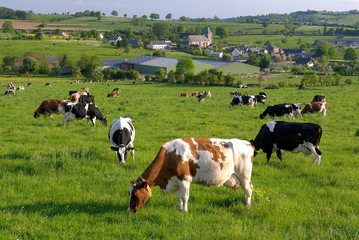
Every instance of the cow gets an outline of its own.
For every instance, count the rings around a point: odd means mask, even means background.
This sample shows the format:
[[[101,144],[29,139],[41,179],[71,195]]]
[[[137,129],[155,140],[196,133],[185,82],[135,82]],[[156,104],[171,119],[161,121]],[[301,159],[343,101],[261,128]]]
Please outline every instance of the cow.
[[[197,96],[198,102],[203,102],[205,97],[204,92],[200,92],[200,94],[199,92]]]
[[[66,106],[65,107],[65,111],[63,119],[63,125],[66,125],[67,122],[77,119],[86,119],[91,121],[93,125],[94,127],[97,119],[99,119],[104,126],[107,126],[107,118],[103,116],[103,115],[97,106],[93,104],[83,103],[77,103],[75,104],[71,103]]]
[[[261,104],[265,105],[265,102],[267,98],[266,93],[262,92],[259,92],[259,94],[254,96],[255,98],[257,103],[263,103]]]
[[[248,105],[252,107],[254,107],[255,103],[255,100],[253,96],[246,95],[243,95],[239,96],[235,96],[233,97],[231,103],[229,103],[233,106],[238,105],[236,106],[241,105]]]
[[[319,102],[326,101],[325,96],[323,95],[315,95],[312,100],[311,102]]]
[[[200,92],[194,91],[196,92],[192,92],[191,95],[192,96],[193,96],[197,97],[199,93]]]
[[[230,94],[231,98],[234,98],[236,96],[241,96],[242,94],[240,92],[236,91],[231,91]]]
[[[276,152],[278,158],[282,160],[281,150],[290,151],[294,153],[302,152],[306,155],[313,154],[315,158],[315,164],[319,165],[320,163],[322,153],[319,149],[319,145],[322,134],[322,128],[318,124],[312,123],[284,122],[286,121],[273,121],[263,124],[254,140],[249,141],[254,147],[257,152],[261,149],[266,153],[267,162],[269,161],[273,152]]]
[[[93,95],[84,95],[80,96],[80,97],[78,101],[80,103],[84,103],[95,104],[94,97]]]
[[[179,96],[184,97],[189,97],[189,93],[185,92],[183,92],[179,94],[181,95]]]
[[[292,104],[286,103],[282,104],[277,104],[268,106],[259,116],[260,119],[263,119],[268,115],[270,119],[274,120],[274,117],[283,117],[287,116],[290,118],[288,119],[293,119],[296,117],[302,118],[302,116],[300,110],[300,105],[301,104],[297,103]]]
[[[325,116],[326,118],[326,114],[328,107],[328,105],[326,101],[321,101],[323,102],[314,102],[306,104],[301,112],[302,116],[303,115],[307,113],[308,114],[321,113],[324,119]]]
[[[49,117],[52,117],[52,113],[64,113],[64,107],[67,103],[67,101],[66,100],[58,99],[50,99],[42,102],[38,108],[33,114],[33,117],[36,118],[40,117],[40,114],[43,114],[44,116],[47,114],[51,116]]]
[[[25,91],[25,87],[23,86],[19,86],[18,88],[17,86],[17,91]]]
[[[210,98],[212,97],[212,95],[210,91],[204,91],[204,96]]]
[[[117,154],[120,163],[125,163],[126,161],[127,152],[130,151],[132,158],[133,161],[134,159],[134,144],[133,144],[135,137],[135,128],[132,122],[131,118],[124,118],[120,117],[119,119],[115,120],[112,122],[108,133],[108,137],[110,141],[114,146],[109,147]]]
[[[120,91],[116,90],[113,90],[112,92],[107,95],[107,97],[116,97],[120,96]]]
[[[46,82],[48,83],[45,83],[45,87],[51,87],[51,83],[50,82]]]
[[[16,93],[16,89],[15,85],[11,82],[10,81],[7,85],[7,89],[4,93],[4,95],[15,95]]]
[[[207,186],[225,186],[234,190],[242,188],[246,196],[246,205],[250,207],[253,187],[251,181],[251,177],[252,169],[255,153],[254,147],[248,141],[236,139],[196,138],[178,138],[163,144],[153,162],[149,165],[138,179],[131,182],[129,191],[130,197],[129,211],[135,213],[145,204],[151,194],[151,189],[158,186],[166,192],[177,192],[178,208],[181,211],[187,212],[191,183]]]

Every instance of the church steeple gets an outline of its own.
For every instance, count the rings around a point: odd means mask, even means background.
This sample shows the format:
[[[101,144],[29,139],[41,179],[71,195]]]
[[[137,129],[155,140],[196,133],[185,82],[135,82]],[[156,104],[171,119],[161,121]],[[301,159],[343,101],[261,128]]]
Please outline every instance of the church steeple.
[[[210,40],[210,44],[214,43],[213,42],[213,34],[210,28],[208,27],[207,27],[204,32],[204,35]]]

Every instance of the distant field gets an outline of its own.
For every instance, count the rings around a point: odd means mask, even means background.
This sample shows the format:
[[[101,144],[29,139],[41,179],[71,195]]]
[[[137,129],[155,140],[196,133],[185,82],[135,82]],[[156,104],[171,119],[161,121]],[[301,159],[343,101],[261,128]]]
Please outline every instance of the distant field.
[[[0,89],[4,92],[8,81],[13,81],[16,86],[24,85],[26,90],[13,96],[0,96],[1,117],[0,142],[0,230],[2,239],[319,239],[359,239],[358,151],[359,125],[356,114],[359,110],[358,84],[300,90],[291,87],[279,89],[216,87],[158,83],[152,84],[141,82],[122,81],[105,83],[73,84],[71,79],[48,78],[28,78],[0,77]],[[233,107],[229,106],[231,90],[254,95],[262,90],[268,94],[268,104],[291,102],[308,103],[315,94],[324,94],[329,104],[328,114],[325,119],[318,115],[295,121],[319,123],[324,130],[320,146],[323,156],[320,166],[313,165],[311,156],[283,152],[283,163],[273,155],[270,162],[266,164],[265,155],[262,151],[255,157],[252,180],[254,187],[252,206],[248,210],[244,205],[244,194],[240,188],[235,192],[224,187],[214,188],[191,185],[188,214],[176,211],[176,194],[164,194],[156,187],[151,198],[137,214],[128,213],[128,190],[130,181],[136,179],[154,158],[161,145],[172,139],[182,137],[210,137],[251,139],[255,137],[261,125],[268,121],[257,118],[266,106],[260,105],[251,108],[247,106]],[[63,127],[62,116],[33,118],[32,114],[43,100],[51,98],[67,98],[69,90],[80,90],[88,86],[99,108],[110,121],[122,116],[130,116],[136,128],[135,151],[135,161],[129,159],[125,165],[119,165],[117,158],[111,150],[107,135],[109,127],[87,125],[85,121],[74,121]],[[194,98],[180,98],[179,93],[188,92],[210,90],[213,96],[200,103]],[[117,98],[106,98],[106,94],[115,87],[121,87],[121,96]],[[51,82],[53,86],[45,88],[44,82]],[[271,78],[267,82],[283,81]],[[27,87],[27,82],[33,82],[33,87]],[[295,83],[301,79],[290,79]]]

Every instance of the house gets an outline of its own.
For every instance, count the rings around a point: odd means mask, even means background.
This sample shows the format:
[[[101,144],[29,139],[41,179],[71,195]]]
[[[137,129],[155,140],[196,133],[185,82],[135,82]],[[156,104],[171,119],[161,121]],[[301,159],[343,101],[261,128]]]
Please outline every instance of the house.
[[[59,62],[56,56],[45,56],[45,61],[49,69],[53,69],[51,68],[56,67],[59,65]]]
[[[116,35],[111,35],[109,39],[109,43],[117,43],[118,41],[122,41],[122,38],[120,36]]]
[[[217,52],[214,51],[210,52],[210,54],[211,57],[222,58],[223,56],[223,52]]]
[[[296,65],[301,66],[308,67],[312,67],[314,66],[314,62],[312,58],[297,58],[296,61]]]
[[[172,44],[172,42],[167,40],[154,40],[156,41],[151,41],[150,45],[149,46],[150,49],[157,50],[161,50],[170,48]]]
[[[201,48],[208,48],[213,42],[213,34],[209,27],[208,26],[205,30],[203,35],[189,35],[184,42],[185,45],[190,46],[197,46]]]

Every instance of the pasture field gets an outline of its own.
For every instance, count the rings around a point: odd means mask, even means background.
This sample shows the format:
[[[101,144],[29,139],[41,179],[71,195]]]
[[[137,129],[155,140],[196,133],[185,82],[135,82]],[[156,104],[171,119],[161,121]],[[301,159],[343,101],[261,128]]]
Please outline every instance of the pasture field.
[[[279,89],[216,87],[173,84],[121,81],[106,83],[88,83],[70,84],[71,80],[63,79],[30,79],[34,86],[26,87],[27,78],[10,78],[16,86],[24,85],[26,90],[13,96],[0,96],[1,115],[0,120],[0,235],[2,239],[359,239],[359,187],[358,178],[359,128],[358,115],[359,107],[358,84],[302,90],[287,87]],[[253,139],[261,127],[268,119],[262,120],[257,117],[266,108],[261,104],[252,108],[246,106],[234,107],[229,106],[231,91],[253,94],[263,91],[267,93],[268,99],[267,105],[286,102],[308,103],[315,94],[325,94],[329,107],[326,119],[318,115],[295,121],[319,123],[324,129],[320,147],[323,154],[320,167],[315,165],[310,156],[285,152],[281,163],[274,155],[268,164],[262,151],[255,158],[252,179],[254,189],[252,205],[249,209],[244,206],[245,197],[242,190],[233,191],[224,187],[214,188],[192,185],[190,194],[188,214],[176,210],[177,203],[176,195],[163,193],[158,187],[154,188],[152,197],[136,215],[127,211],[129,202],[128,191],[130,181],[137,179],[154,158],[162,144],[175,138],[186,137],[205,137]],[[136,128],[135,151],[135,160],[128,159],[126,165],[120,165],[115,154],[111,151],[107,135],[109,128],[99,124],[94,127],[82,120],[70,122],[67,126],[62,126],[62,116],[33,118],[32,114],[43,100],[54,98],[67,98],[68,90],[80,90],[85,87],[89,87],[97,105],[110,122],[122,116],[130,116]],[[180,98],[179,93],[188,92],[210,90],[213,96],[200,103],[194,98]],[[121,87],[121,96],[117,98],[105,97],[114,87]],[[0,77],[0,87],[4,92],[9,78]],[[53,83],[51,87],[44,87],[44,81]]]

